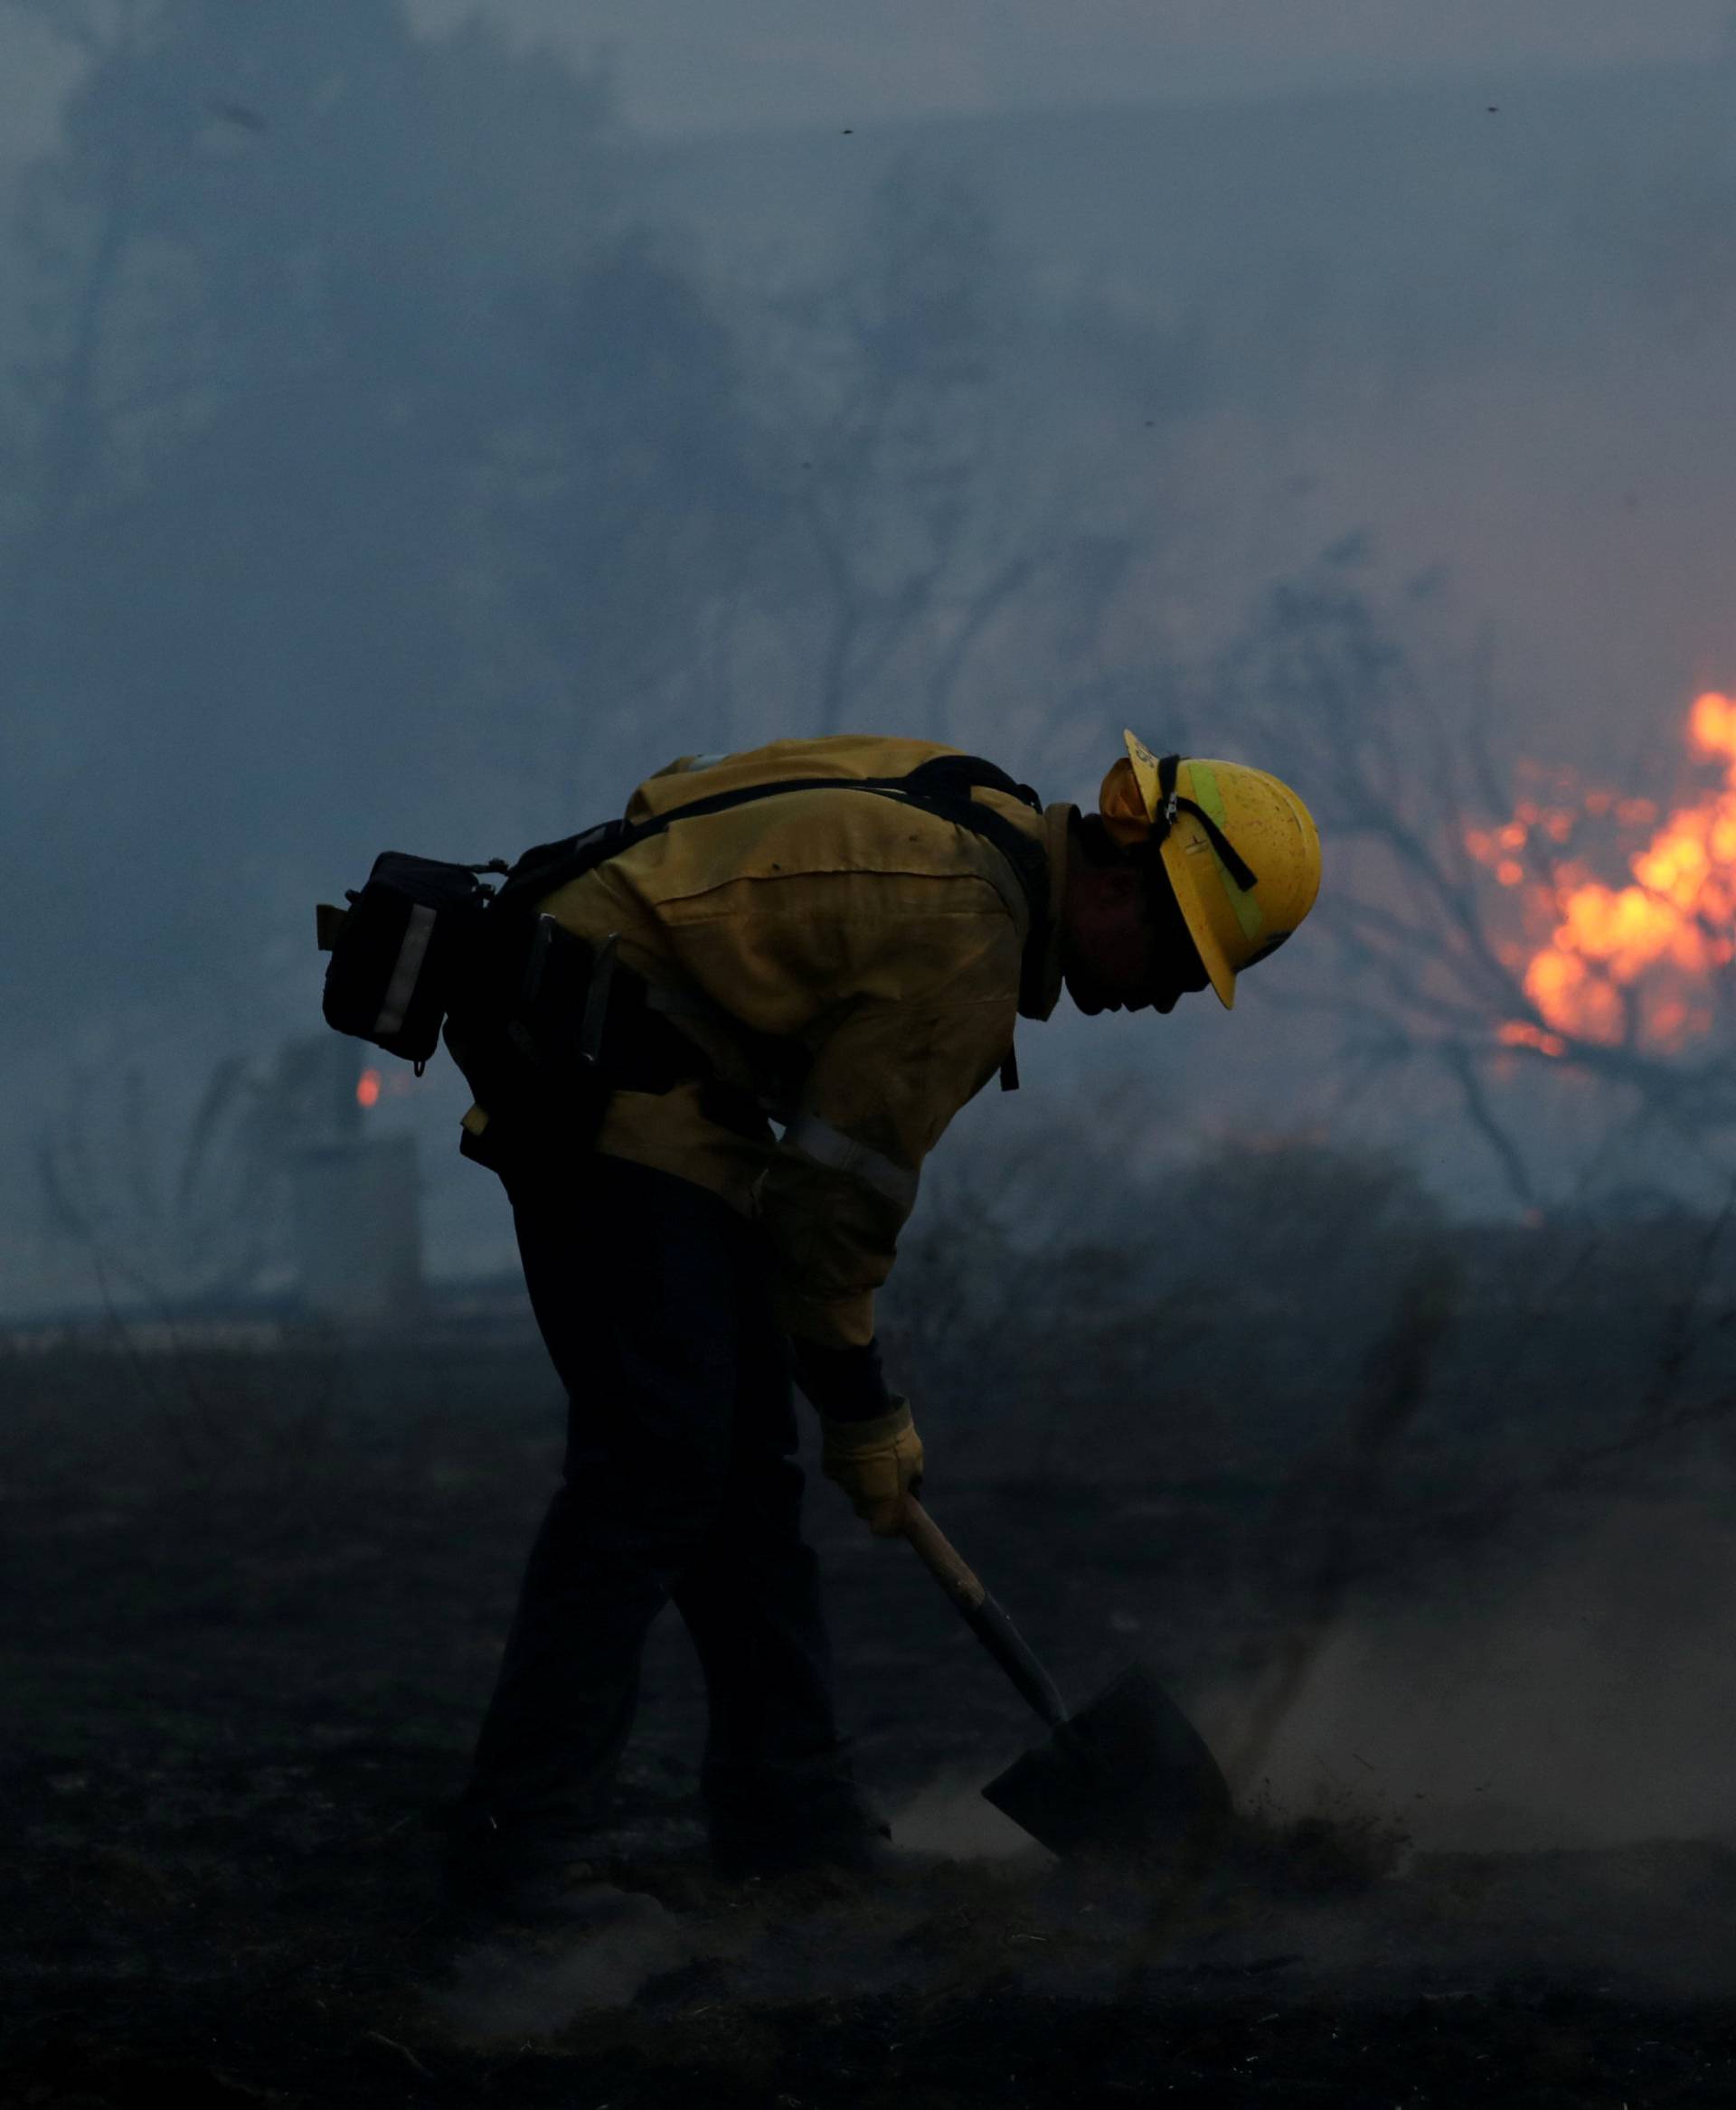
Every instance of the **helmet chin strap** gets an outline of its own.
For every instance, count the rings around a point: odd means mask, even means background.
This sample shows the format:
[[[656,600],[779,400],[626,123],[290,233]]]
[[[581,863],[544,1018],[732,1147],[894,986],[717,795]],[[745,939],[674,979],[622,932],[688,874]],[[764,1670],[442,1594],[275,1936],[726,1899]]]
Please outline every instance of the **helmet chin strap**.
[[[1159,789],[1162,805],[1153,821],[1153,842],[1158,845],[1168,837],[1180,813],[1185,812],[1201,823],[1210,843],[1237,885],[1245,891],[1251,891],[1258,884],[1257,877],[1231,844],[1217,823],[1194,799],[1179,795],[1176,788],[1181,756],[1173,753],[1159,758]]]

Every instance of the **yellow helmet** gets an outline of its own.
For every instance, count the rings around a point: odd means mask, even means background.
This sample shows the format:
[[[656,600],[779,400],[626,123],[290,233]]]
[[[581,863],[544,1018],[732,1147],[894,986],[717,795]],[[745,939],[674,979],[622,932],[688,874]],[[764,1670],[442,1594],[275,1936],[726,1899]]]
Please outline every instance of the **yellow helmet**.
[[[1212,987],[1226,1009],[1233,1005],[1236,975],[1278,947],[1307,916],[1317,895],[1320,874],[1319,841],[1313,817],[1297,794],[1275,776],[1238,763],[1153,754],[1130,730],[1124,732],[1128,756],[1114,764],[1104,782],[1099,802],[1105,824],[1115,839],[1127,845],[1156,837],[1163,863]]]

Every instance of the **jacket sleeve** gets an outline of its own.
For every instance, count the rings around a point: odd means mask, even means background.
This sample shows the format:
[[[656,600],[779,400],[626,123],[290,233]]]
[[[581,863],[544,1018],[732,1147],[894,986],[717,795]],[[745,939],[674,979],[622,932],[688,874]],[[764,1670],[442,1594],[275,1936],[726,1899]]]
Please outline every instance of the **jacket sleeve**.
[[[874,1337],[873,1292],[891,1272],[898,1237],[916,1199],[920,1164],[954,1115],[994,1074],[1013,1039],[1015,979],[992,943],[976,962],[954,976],[943,998],[861,999],[849,1005],[818,1048],[800,1098],[761,1184],[761,1216],[775,1254],[774,1292],[782,1325],[796,1340],[826,1349],[864,1348]],[[1005,927],[1017,959],[1011,923]]]

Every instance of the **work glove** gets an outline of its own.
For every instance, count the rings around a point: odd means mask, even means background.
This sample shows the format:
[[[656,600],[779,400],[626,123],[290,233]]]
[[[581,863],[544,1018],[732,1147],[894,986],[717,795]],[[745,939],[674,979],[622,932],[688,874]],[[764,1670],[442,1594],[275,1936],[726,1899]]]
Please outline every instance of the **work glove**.
[[[924,1464],[923,1446],[916,1432],[908,1400],[895,1398],[889,1412],[868,1420],[849,1420],[823,1418],[822,1470],[841,1488],[875,1536],[893,1537],[901,1533],[907,1496],[919,1491]]]

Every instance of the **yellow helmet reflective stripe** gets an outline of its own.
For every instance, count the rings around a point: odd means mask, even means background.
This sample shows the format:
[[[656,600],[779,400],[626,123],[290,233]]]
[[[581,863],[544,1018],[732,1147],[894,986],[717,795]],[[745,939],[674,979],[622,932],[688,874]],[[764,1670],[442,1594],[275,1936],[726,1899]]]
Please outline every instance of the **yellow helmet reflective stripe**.
[[[1114,766],[1103,787],[1101,808],[1110,833],[1125,843],[1155,836],[1180,909],[1214,991],[1227,1009],[1233,1004],[1236,975],[1280,946],[1308,913],[1319,890],[1320,856],[1317,829],[1306,805],[1290,787],[1269,773],[1231,762],[1155,754],[1130,731],[1124,733],[1128,758]]]

